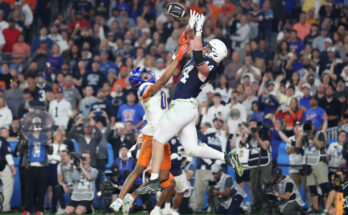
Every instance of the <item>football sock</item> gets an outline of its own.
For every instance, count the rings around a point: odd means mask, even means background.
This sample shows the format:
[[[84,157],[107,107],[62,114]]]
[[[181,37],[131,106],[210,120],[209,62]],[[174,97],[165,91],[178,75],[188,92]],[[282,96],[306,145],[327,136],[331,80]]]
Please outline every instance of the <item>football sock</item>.
[[[159,175],[158,173],[151,173],[150,180],[152,181],[158,179]]]

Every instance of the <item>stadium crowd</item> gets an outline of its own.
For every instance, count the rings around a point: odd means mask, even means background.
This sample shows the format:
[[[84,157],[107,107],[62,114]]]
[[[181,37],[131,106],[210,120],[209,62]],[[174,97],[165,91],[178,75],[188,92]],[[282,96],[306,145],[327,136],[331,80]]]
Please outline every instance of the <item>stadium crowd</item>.
[[[249,209],[243,201],[246,197],[245,189],[248,188],[253,213],[264,213],[270,201],[276,201],[282,214],[294,214],[305,210],[303,200],[308,199],[307,212],[325,214],[336,214],[336,210],[348,210],[348,205],[344,204],[342,209],[336,201],[337,193],[343,192],[344,198],[348,198],[348,183],[345,179],[348,153],[348,2],[344,0],[185,0],[177,0],[187,7],[207,15],[203,33],[204,41],[217,37],[226,44],[229,54],[219,66],[218,74],[214,82],[206,84],[198,97],[200,118],[196,120],[200,141],[224,152],[237,150],[245,169],[244,176],[233,175],[233,181],[226,165],[207,159],[192,159],[183,153],[181,167],[191,184],[184,195],[182,204],[178,211],[164,210],[171,207],[170,202],[165,204],[162,214],[189,213],[199,213],[203,211],[204,194],[207,190],[209,210],[216,207],[218,213],[240,214]],[[112,167],[119,187],[136,164],[136,150],[129,156],[129,149],[136,143],[140,130],[145,124],[143,107],[138,103],[137,94],[128,83],[128,74],[131,69],[141,66],[151,69],[158,77],[163,74],[178,46],[180,36],[186,25],[188,17],[180,22],[166,13],[166,4],[172,0],[71,0],[0,0],[0,42],[1,58],[0,81],[0,174],[4,199],[2,211],[9,212],[14,183],[14,176],[19,173],[21,186],[21,211],[25,215],[35,212],[39,215],[46,211],[59,214],[84,213],[91,212],[93,203],[96,210],[109,210],[108,206],[95,199],[95,190],[104,191],[106,165],[108,161],[107,143],[111,143],[114,160]],[[25,140],[20,133],[21,120],[28,111],[39,107],[47,111],[55,120],[56,128],[52,140],[33,135],[35,140]],[[167,97],[170,101],[173,89],[179,78],[186,59],[177,68],[174,75],[165,86]],[[278,149],[284,141],[289,155],[289,174],[281,171],[283,162]],[[151,211],[154,206],[153,197],[144,197],[132,211]],[[18,141],[17,147],[11,151],[7,141]],[[19,167],[15,167],[12,157],[20,157]],[[63,193],[71,195],[71,201],[67,202]],[[301,186],[306,188],[305,194],[300,195]],[[217,197],[218,202],[210,201],[210,197]],[[76,150],[83,154],[70,154]],[[270,181],[272,189],[266,191]],[[139,178],[136,187],[143,182]]]

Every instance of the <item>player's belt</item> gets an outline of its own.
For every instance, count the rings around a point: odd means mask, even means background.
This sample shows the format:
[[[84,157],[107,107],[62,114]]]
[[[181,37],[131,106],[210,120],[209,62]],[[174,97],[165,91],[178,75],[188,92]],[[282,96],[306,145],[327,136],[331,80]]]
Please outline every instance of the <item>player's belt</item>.
[[[180,103],[187,102],[192,104],[197,107],[198,107],[198,103],[196,98],[189,98],[187,99],[176,99],[171,101],[171,104]]]

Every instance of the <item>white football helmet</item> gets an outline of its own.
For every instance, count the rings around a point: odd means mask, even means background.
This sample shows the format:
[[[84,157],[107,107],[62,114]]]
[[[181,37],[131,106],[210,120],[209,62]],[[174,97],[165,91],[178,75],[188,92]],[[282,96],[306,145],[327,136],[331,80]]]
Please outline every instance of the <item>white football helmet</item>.
[[[209,45],[211,49],[211,52],[206,53],[206,57],[207,56],[213,59],[216,63],[220,63],[227,55],[227,48],[226,46],[221,40],[217,39],[212,39],[208,41],[207,41],[204,46]]]

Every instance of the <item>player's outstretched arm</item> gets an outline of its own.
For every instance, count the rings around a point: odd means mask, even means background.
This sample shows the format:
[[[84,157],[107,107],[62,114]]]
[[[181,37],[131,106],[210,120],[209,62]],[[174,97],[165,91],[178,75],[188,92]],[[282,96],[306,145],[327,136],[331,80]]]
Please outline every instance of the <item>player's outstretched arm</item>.
[[[193,44],[193,49],[192,47],[193,56],[195,63],[200,74],[201,74],[205,77],[209,76],[210,70],[207,63],[204,60],[203,52],[202,37],[202,33],[204,21],[205,18],[203,14],[200,15],[198,15],[196,21],[196,33],[194,37]]]
[[[159,89],[165,85],[173,74],[174,71],[180,61],[189,50],[188,42],[191,40],[187,40],[183,42],[183,43],[179,48],[176,54],[176,56],[175,60],[171,62],[164,74],[160,77],[160,79],[153,84],[149,90],[147,97],[150,97],[156,93]]]

